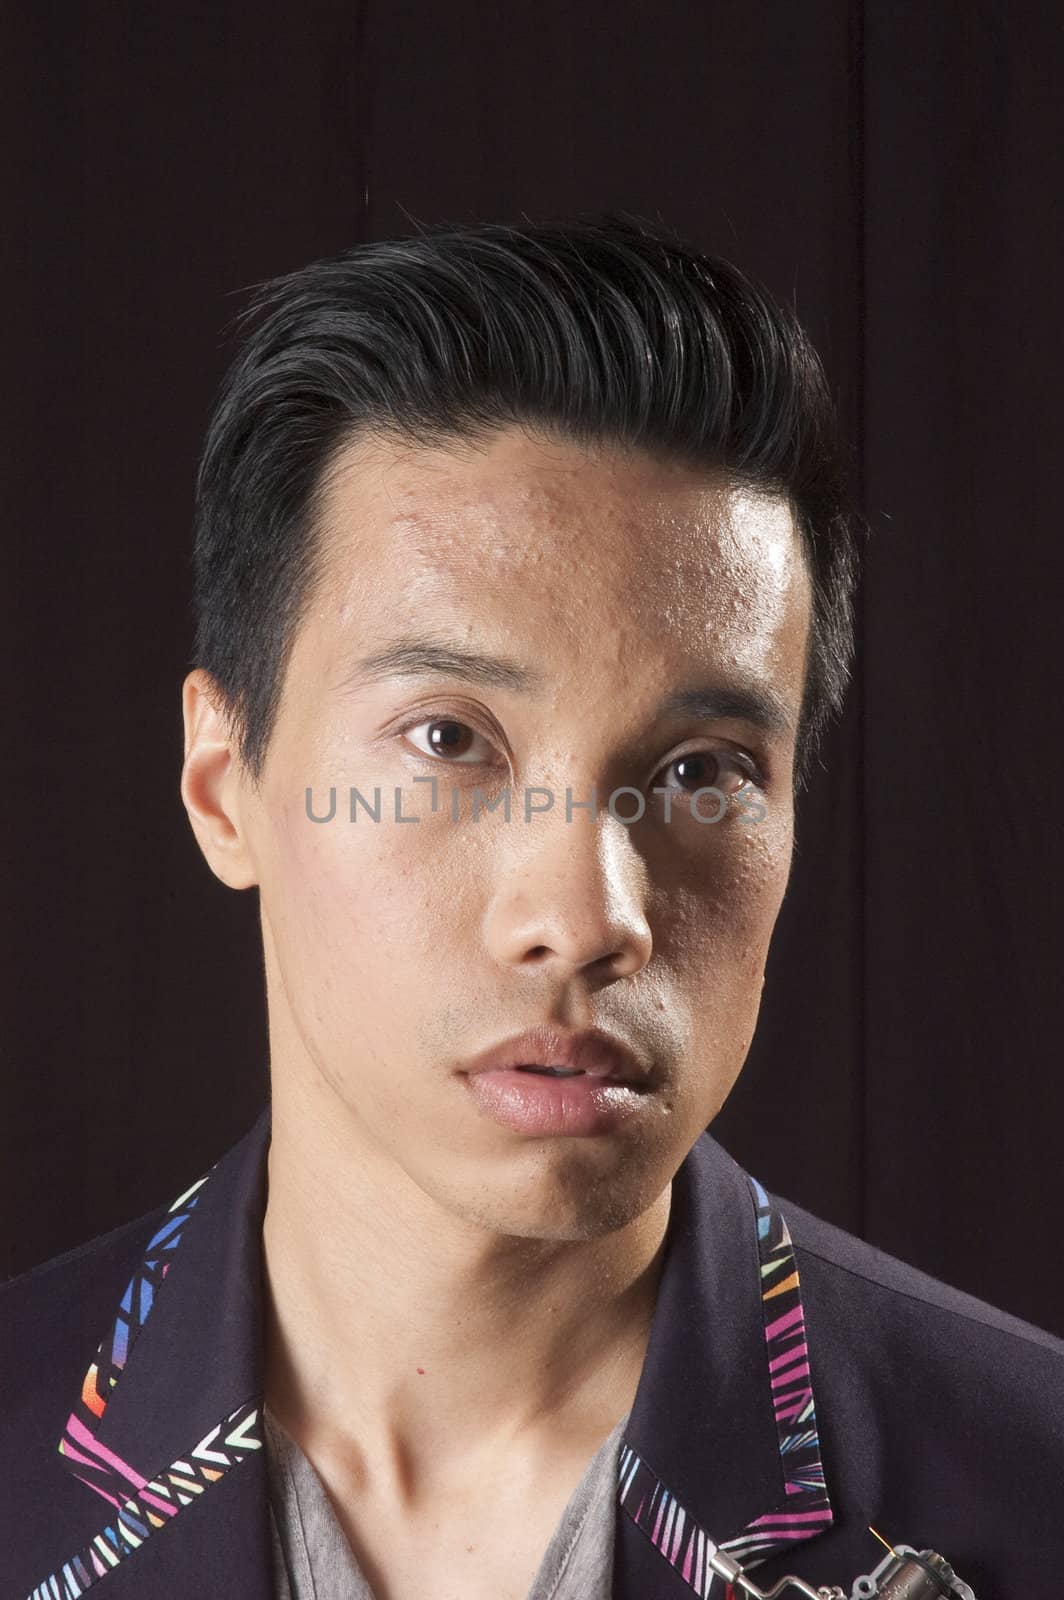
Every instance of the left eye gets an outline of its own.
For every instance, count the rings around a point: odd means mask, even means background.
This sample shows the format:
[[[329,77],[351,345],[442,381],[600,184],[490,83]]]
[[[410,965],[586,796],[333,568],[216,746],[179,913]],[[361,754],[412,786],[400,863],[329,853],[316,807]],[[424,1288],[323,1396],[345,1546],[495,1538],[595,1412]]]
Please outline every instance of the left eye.
[[[453,763],[464,762],[471,764],[483,761],[486,757],[475,747],[478,740],[488,749],[492,748],[486,738],[467,725],[457,720],[436,718],[409,725],[403,732],[415,746],[419,753]],[[428,748],[421,745],[413,738],[415,734],[425,736]],[[474,751],[470,755],[471,743]]]
[[[663,787],[677,787],[692,793],[703,787],[716,787],[727,793],[735,794],[756,776],[753,771],[739,756],[730,757],[722,752],[704,751],[693,751],[675,758],[662,770],[667,773],[675,769],[680,777],[679,785],[664,784]]]

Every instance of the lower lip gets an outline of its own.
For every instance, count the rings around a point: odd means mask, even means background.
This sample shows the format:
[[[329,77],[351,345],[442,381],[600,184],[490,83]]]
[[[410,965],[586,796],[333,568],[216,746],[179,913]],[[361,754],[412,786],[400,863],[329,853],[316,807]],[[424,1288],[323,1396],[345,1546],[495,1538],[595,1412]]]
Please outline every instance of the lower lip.
[[[641,1111],[651,1096],[630,1086],[589,1075],[554,1077],[511,1068],[484,1071],[468,1075],[469,1088],[480,1108],[496,1122],[517,1132],[534,1136],[589,1136],[607,1133]]]

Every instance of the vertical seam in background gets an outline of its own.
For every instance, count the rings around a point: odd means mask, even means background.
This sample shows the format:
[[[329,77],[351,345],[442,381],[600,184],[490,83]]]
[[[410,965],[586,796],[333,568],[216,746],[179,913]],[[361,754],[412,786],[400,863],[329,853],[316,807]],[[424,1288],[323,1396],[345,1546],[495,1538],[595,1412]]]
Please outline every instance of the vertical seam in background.
[[[369,103],[371,78],[368,68],[366,43],[369,0],[356,0],[354,31],[354,72],[356,159],[357,163],[355,237],[358,243],[368,242],[371,236],[370,221],[370,170],[369,147],[370,111]]]
[[[851,71],[854,130],[851,180],[855,209],[855,293],[857,328],[855,341],[854,414],[857,464],[856,494],[862,517],[866,514],[866,454],[867,287],[866,164],[867,112],[867,79],[865,59],[867,0],[851,6]],[[868,823],[866,754],[867,742],[867,705],[865,689],[865,664],[867,649],[863,558],[856,599],[856,623],[861,655],[855,686],[858,700],[857,735],[857,817],[859,842],[857,880],[859,910],[858,933],[858,1032],[860,1055],[859,1231],[862,1238],[868,1238],[869,1204],[870,1074],[868,1024],[868,896],[867,887]],[[862,535],[862,557],[867,543]]]

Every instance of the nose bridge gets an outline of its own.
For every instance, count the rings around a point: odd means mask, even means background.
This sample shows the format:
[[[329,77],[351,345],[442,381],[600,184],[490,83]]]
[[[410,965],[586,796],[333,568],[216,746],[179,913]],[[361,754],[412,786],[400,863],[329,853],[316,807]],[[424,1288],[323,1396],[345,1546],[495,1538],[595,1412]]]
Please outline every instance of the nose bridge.
[[[514,814],[513,836],[504,847],[484,934],[495,957],[509,964],[525,962],[540,964],[553,958],[576,969],[599,962],[617,977],[639,970],[649,960],[652,939],[647,914],[648,873],[630,829],[608,811],[604,797],[597,795],[597,818],[578,806],[582,796],[574,794],[569,816],[564,795],[556,795],[550,811],[532,813],[527,823],[520,807]],[[624,796],[616,807],[620,815],[626,815]]]

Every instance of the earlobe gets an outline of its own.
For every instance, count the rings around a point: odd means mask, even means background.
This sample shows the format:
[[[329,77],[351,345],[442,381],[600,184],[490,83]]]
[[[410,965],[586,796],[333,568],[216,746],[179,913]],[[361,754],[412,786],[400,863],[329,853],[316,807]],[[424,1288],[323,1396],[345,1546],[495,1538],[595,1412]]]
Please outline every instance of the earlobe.
[[[197,668],[185,678],[182,694],[185,751],[180,786],[181,796],[198,844],[211,871],[230,888],[244,889],[256,886],[257,878],[242,824],[240,766],[222,711],[218,695],[207,672]]]

